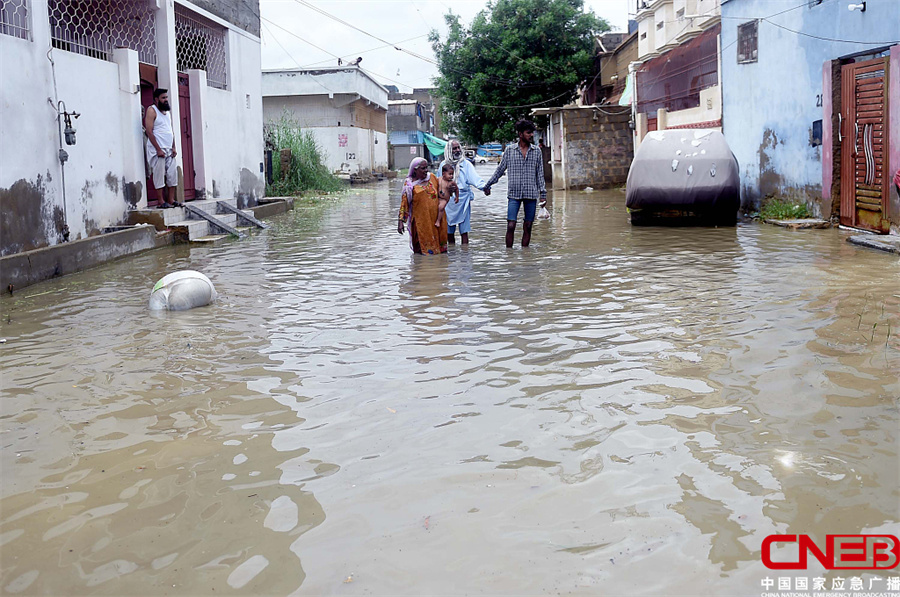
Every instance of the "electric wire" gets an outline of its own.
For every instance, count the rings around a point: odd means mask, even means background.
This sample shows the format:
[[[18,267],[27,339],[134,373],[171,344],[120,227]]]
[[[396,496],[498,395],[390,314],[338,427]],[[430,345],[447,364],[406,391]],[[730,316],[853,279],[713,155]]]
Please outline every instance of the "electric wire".
[[[882,41],[873,41],[849,40],[837,38],[830,38],[807,33],[801,31],[797,31],[771,21],[767,18],[759,19],[776,27],[797,35],[803,36],[824,41],[839,43],[843,43],[878,46],[883,45],[891,45],[900,43],[900,40]]]
[[[299,36],[291,31],[264,17],[259,17],[264,21],[272,25],[311,46],[336,58],[340,58],[340,57],[325,49]]]
[[[392,46],[398,51],[405,53],[418,59],[434,65],[440,68],[441,64],[435,60],[422,55],[402,47],[396,43],[392,43],[378,36],[368,32],[316,6],[305,0],[295,0],[293,1],[322,15],[383,43]],[[548,81],[527,81],[525,82],[487,76],[490,81],[517,87],[532,87],[546,85]],[[478,76],[483,74],[456,68],[444,66],[450,70],[471,76]]]
[[[389,47],[393,47],[392,43],[383,45],[356,52],[349,52],[341,58],[349,58],[355,56],[359,56],[371,52]],[[331,62],[331,60],[323,60],[307,64],[302,68],[307,68]],[[409,38],[396,43],[403,43],[415,40],[427,36],[427,33]]]
[[[265,23],[262,23],[262,27],[268,32],[271,38],[299,68],[300,66],[299,62],[287,50],[280,42],[274,34],[268,27]]]

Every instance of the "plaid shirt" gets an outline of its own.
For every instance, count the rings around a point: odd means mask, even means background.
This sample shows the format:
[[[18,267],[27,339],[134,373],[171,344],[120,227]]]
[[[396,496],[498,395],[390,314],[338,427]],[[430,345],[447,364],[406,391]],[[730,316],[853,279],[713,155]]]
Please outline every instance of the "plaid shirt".
[[[501,161],[495,172],[486,184],[487,188],[496,183],[509,167],[508,191],[507,196],[511,199],[538,199],[545,200],[547,195],[545,185],[543,167],[542,153],[539,147],[531,145],[525,157],[523,157],[518,144],[507,147],[503,154]]]

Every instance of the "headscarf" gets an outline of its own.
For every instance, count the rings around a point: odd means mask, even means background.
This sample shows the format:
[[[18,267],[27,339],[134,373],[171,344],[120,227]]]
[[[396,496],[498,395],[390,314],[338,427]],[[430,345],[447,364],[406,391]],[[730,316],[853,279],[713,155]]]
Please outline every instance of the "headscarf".
[[[444,161],[454,167],[454,182],[458,182],[462,162],[466,159],[461,144],[455,139],[448,142],[444,157]],[[452,155],[452,149],[454,143],[460,147],[460,158],[454,159]]]
[[[408,202],[412,203],[414,186],[424,184],[428,180],[430,173],[426,173],[425,177],[421,179],[414,179],[416,167],[421,163],[427,163],[427,160],[421,157],[416,157],[410,162],[409,171],[404,186],[404,192],[406,195]]]

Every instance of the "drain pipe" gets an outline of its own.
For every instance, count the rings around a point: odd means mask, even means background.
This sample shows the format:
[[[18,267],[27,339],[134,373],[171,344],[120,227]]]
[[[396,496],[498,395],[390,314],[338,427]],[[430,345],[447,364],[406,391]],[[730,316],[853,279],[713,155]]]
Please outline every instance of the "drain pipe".
[[[81,115],[74,112],[67,112],[64,101],[58,100],[58,93],[55,72],[55,63],[52,57],[52,48],[46,53],[51,65],[51,69],[54,88],[54,95],[57,99],[56,103],[52,98],[48,98],[48,102],[56,113],[59,141],[58,158],[60,162],[61,174],[61,184],[63,204],[63,222],[59,229],[64,243],[69,241],[70,231],[67,221],[68,216],[66,195],[65,172],[65,163],[68,159],[68,154],[63,147],[63,134],[62,125],[64,120],[66,125],[65,133],[66,143],[70,145],[75,145],[75,132],[70,120],[73,115],[76,119]]]

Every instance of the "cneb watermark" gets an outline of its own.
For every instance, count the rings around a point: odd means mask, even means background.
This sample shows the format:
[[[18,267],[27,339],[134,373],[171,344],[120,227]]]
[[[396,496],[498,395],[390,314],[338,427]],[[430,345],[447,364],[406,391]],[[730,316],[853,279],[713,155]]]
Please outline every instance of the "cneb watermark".
[[[763,564],[769,569],[778,570],[798,570],[807,569],[808,554],[812,554],[826,570],[858,569],[863,570],[888,570],[896,568],[900,562],[900,542],[894,535],[826,535],[825,552],[807,535],[771,535],[765,538],[761,547]],[[772,561],[772,544],[797,543],[799,548],[798,561],[792,562]]]

